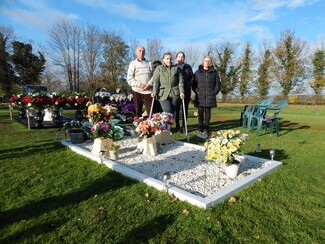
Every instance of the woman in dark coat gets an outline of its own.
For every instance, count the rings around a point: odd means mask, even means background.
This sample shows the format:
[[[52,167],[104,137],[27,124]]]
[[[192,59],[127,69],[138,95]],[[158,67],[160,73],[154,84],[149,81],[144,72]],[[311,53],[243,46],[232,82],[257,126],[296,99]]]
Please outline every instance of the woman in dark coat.
[[[185,121],[188,117],[188,109],[191,98],[192,82],[194,74],[193,75],[192,67],[188,64],[184,62],[185,60],[185,56],[184,52],[178,52],[176,55],[176,61],[177,61],[176,65],[181,71],[184,78],[184,89],[185,93],[184,104],[185,109],[186,119],[183,118],[185,117],[183,113],[184,110],[183,105],[181,100],[178,102],[182,103],[175,107],[177,108],[176,109],[175,114],[175,119],[176,131],[182,133],[183,133],[183,129],[185,128]],[[180,118],[182,121],[182,126],[180,126]],[[182,114],[181,118],[180,114]]]
[[[204,133],[208,133],[211,116],[211,108],[216,106],[217,102],[216,100],[216,96],[219,92],[221,87],[220,78],[217,72],[212,65],[212,61],[211,57],[207,56],[203,58],[203,64],[200,65],[198,70],[195,73],[193,83],[193,89],[195,92],[197,97],[198,113],[198,130]]]

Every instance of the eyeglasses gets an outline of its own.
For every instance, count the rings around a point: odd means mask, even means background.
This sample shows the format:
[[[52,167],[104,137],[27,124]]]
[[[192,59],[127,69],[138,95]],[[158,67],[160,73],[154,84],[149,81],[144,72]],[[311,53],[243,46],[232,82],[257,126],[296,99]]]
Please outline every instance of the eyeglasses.
[[[202,61],[211,63],[211,61],[209,60],[204,60]]]

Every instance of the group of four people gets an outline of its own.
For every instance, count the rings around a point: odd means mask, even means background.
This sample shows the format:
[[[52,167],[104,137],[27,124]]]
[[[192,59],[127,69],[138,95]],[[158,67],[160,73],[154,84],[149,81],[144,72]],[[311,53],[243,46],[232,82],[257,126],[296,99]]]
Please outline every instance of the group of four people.
[[[144,104],[148,116],[152,110],[154,112],[167,112],[174,115],[176,128],[176,132],[182,132],[185,125],[184,117],[182,117],[182,125],[180,125],[180,109],[184,105],[187,120],[188,116],[188,107],[191,100],[191,91],[195,93],[196,100],[195,102],[198,108],[198,130],[201,132],[208,132],[211,118],[211,108],[216,106],[216,95],[219,93],[221,85],[219,75],[213,66],[211,57],[205,56],[202,63],[194,74],[191,66],[185,63],[185,54],[181,52],[176,53],[176,66],[172,62],[172,54],[168,52],[163,55],[162,62],[156,61],[152,64],[145,59],[145,48],[141,46],[136,48],[136,59],[131,62],[128,69],[127,78],[127,83],[131,86],[135,108],[135,117],[142,117]]]

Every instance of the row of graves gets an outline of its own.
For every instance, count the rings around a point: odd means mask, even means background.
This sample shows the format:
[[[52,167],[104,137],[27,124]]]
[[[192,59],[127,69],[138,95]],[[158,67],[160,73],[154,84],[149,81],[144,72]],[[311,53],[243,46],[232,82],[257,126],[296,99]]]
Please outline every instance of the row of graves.
[[[115,92],[109,91],[105,89],[98,90],[95,91],[92,97],[86,96],[86,94],[82,92],[73,92],[70,96],[66,96],[62,93],[58,92],[54,92],[50,93],[46,91],[32,91],[28,93],[23,93],[11,96],[9,100],[9,107],[10,117],[17,120],[26,125],[29,129],[40,128],[49,128],[53,127],[62,128],[65,123],[70,122],[74,120],[79,121],[83,121],[88,119],[88,114],[87,110],[90,105],[97,104],[104,109],[107,109],[114,112],[114,117],[124,123],[132,123],[134,115],[134,107],[132,94],[128,94],[119,90]],[[65,116],[64,110],[76,109],[75,116]]]

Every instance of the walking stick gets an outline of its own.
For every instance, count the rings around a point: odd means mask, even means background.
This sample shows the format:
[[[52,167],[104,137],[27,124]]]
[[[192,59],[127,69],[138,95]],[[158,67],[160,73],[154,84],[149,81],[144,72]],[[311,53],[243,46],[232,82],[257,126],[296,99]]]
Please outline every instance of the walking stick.
[[[185,106],[185,102],[183,97],[182,99],[183,115],[184,119],[185,129],[186,139],[187,137],[187,142],[189,142],[189,138],[187,124],[186,111]]]
[[[153,110],[154,102],[155,98],[153,97],[151,106],[150,110],[149,119],[151,118]]]

